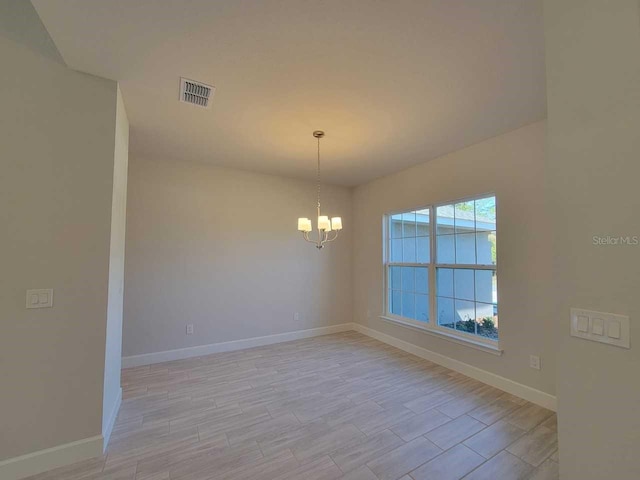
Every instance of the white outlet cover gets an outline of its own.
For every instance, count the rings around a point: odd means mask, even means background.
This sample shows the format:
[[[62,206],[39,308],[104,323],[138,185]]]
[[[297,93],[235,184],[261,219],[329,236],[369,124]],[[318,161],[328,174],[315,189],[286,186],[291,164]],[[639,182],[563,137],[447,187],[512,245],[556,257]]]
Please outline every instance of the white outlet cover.
[[[531,355],[530,356],[530,367],[534,369],[539,370],[541,369],[541,365],[540,358],[539,356]]]

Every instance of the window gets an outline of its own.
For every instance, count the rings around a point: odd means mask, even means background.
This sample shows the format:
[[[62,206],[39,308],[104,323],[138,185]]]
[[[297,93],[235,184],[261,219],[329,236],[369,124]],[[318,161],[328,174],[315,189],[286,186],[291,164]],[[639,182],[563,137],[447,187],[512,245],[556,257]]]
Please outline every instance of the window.
[[[494,195],[454,203],[434,206],[387,216],[386,289],[386,315],[428,329],[448,333],[489,343],[496,343],[498,338],[496,237],[496,203]]]

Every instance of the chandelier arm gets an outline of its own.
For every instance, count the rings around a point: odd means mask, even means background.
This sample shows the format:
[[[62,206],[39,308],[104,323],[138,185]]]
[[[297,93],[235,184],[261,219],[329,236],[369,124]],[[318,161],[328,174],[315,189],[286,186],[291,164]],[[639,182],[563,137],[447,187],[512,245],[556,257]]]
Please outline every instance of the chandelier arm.
[[[310,239],[309,234],[309,232],[301,232],[303,233],[303,237],[305,241],[316,244],[318,242],[315,240]]]
[[[326,241],[325,239],[324,241],[324,235],[322,231],[319,231],[318,239],[316,240],[310,238],[309,236],[309,232],[303,232],[302,231],[304,240],[310,243],[312,243],[319,249],[323,248],[323,246]]]
[[[332,230],[333,236],[328,232],[323,232],[322,241],[322,246],[326,243],[333,242],[337,237],[338,239],[338,233],[340,233],[336,230]]]
[[[339,234],[340,233],[336,230],[333,230],[335,231],[331,231],[334,233],[333,237],[329,238],[329,236],[327,233],[327,239],[324,241],[327,242],[331,242],[337,239]]]
[[[319,230],[319,237],[318,248],[322,248],[322,247],[327,241],[327,237],[328,235],[326,231],[324,230]]]

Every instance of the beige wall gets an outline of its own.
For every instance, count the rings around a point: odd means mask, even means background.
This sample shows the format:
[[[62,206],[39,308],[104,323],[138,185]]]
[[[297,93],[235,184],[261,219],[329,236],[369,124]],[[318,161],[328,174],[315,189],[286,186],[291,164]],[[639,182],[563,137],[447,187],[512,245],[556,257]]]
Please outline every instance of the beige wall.
[[[111,214],[117,84],[113,82],[69,70],[55,57],[30,42],[30,27],[6,34],[5,24],[0,22],[0,176],[0,440],[0,460],[101,434]],[[53,308],[25,310],[25,291],[31,288],[51,288],[55,290]],[[27,23],[29,2],[1,3],[0,17]]]
[[[342,216],[345,227],[340,238],[320,251],[304,241],[296,230],[298,217],[315,215],[315,187],[312,183],[180,161],[151,160],[132,157],[130,162],[127,215],[123,355],[129,356],[307,329],[351,321],[351,235],[354,229],[351,211],[351,191],[345,188],[327,187],[323,189],[323,212]],[[187,337],[185,330],[187,323],[194,324],[195,334]],[[301,312],[300,321],[294,321],[294,312]]]
[[[371,328],[553,395],[555,365],[553,339],[548,313],[548,284],[550,277],[550,231],[544,212],[543,174],[544,168],[545,122],[539,122],[356,188],[354,195],[354,320]],[[379,316],[383,308],[382,222],[385,213],[459,199],[494,191],[497,197],[499,302],[500,316],[500,347],[505,350],[503,356],[496,356],[381,320]],[[543,369],[539,371],[529,368],[529,354],[540,355]]]
[[[549,124],[547,164],[550,212],[555,241],[553,251],[554,265],[552,294],[554,331],[558,339],[558,383],[560,466],[562,480],[640,479],[640,383],[638,379],[640,368],[640,303],[638,291],[640,284],[640,246],[598,246],[593,244],[593,235],[612,236],[640,235],[640,196],[637,189],[640,176],[640,11],[638,0],[550,0],[545,2],[545,25]],[[570,337],[569,307],[578,307],[630,316],[631,349],[627,350]]]
[[[122,326],[123,314],[125,234],[128,161],[129,127],[126,111],[120,90],[118,87],[116,117],[112,205],[109,274],[109,284],[106,330],[105,363],[102,422],[102,434],[108,440],[115,418],[121,397]]]

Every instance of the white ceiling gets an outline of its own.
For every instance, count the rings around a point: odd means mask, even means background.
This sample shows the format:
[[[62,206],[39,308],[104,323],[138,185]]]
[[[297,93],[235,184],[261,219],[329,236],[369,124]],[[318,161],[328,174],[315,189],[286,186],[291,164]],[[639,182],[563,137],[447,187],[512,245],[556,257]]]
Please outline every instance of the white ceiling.
[[[131,125],[131,154],[194,161],[303,178],[315,177],[315,128],[327,131],[322,144],[323,180],[333,183],[353,186],[441,155],[546,117],[542,8],[539,0],[33,0],[34,6],[69,67],[120,82]],[[179,76],[215,85],[217,89],[210,111],[178,102]]]

